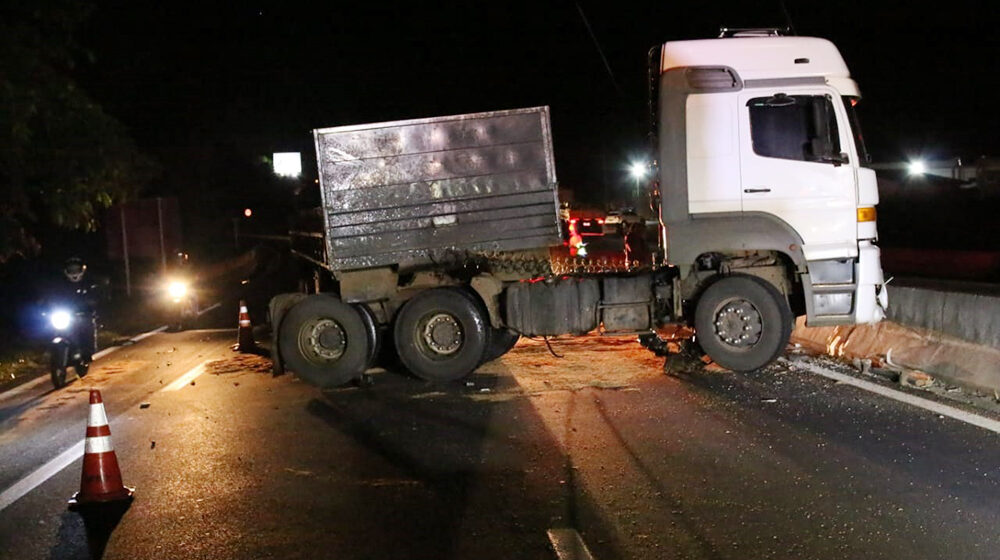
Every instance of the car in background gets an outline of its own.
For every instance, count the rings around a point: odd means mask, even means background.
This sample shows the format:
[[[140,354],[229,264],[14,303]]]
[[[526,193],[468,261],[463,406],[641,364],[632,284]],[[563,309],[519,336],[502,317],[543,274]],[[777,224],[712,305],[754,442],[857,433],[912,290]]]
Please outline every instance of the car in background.
[[[644,220],[631,207],[610,211],[604,219],[603,228],[604,234],[623,235],[630,224],[636,223],[640,223]]]
[[[570,218],[570,231],[576,231],[581,237],[592,236],[600,236],[604,235],[604,231],[605,219],[600,217],[588,217],[574,216]]]

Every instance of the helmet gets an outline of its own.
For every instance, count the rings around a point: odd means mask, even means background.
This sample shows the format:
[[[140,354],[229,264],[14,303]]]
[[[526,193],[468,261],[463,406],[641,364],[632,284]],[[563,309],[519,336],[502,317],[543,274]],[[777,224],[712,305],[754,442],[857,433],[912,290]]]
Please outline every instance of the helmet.
[[[75,283],[80,281],[83,277],[87,267],[80,258],[73,257],[67,260],[63,271],[68,280]]]

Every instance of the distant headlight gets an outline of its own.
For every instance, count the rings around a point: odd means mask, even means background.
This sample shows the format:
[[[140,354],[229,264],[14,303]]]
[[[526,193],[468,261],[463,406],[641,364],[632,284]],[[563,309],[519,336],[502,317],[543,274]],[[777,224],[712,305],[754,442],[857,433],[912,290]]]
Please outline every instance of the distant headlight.
[[[50,314],[50,322],[53,328],[57,330],[64,330],[68,328],[72,321],[72,316],[68,311],[62,310],[56,310]]]
[[[172,282],[168,285],[168,294],[173,298],[178,299],[183,297],[187,294],[188,290],[188,286],[185,282],[176,281]]]

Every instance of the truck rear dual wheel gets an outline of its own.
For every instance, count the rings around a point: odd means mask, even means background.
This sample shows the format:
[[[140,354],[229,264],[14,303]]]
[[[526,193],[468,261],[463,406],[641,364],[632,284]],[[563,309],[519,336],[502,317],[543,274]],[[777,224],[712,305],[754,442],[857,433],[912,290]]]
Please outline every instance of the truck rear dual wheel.
[[[491,328],[480,304],[472,295],[454,288],[437,288],[420,293],[405,304],[397,316],[394,329],[394,339],[397,352],[404,366],[417,377],[434,382],[446,382],[463,378],[475,370],[485,358],[489,340],[488,329]]]
[[[286,366],[308,383],[323,388],[333,388],[344,384],[360,376],[368,366],[373,357],[375,341],[371,339],[373,328],[372,320],[365,312],[330,295],[316,294],[304,299],[292,307],[282,321],[279,330],[279,343]]]
[[[761,368],[774,360],[786,347],[789,340],[793,318],[785,298],[767,281],[749,275],[735,275],[720,279],[706,289],[697,303],[695,314],[696,338],[703,350],[719,365],[735,371],[746,372]]]

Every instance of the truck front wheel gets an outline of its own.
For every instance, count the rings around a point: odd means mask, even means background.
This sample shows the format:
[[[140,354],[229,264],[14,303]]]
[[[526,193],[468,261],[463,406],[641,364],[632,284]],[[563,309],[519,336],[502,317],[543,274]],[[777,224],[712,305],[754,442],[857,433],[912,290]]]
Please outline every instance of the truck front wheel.
[[[282,321],[279,330],[279,345],[287,367],[308,383],[323,388],[330,388],[342,385],[362,374],[371,359],[371,343],[365,321],[359,310],[332,296],[319,294],[310,296],[295,304]]]
[[[718,364],[729,369],[742,372],[755,370],[770,363],[786,348],[791,332],[792,316],[786,300],[771,284],[759,278],[743,275],[735,275],[718,280],[706,289],[697,303],[695,314],[696,339],[706,353]]]
[[[409,300],[400,311],[395,323],[394,338],[399,357],[408,370],[420,378],[435,382],[444,382],[459,379],[471,373],[483,360],[487,347],[489,325],[475,299],[455,289],[441,288],[426,291]]]

